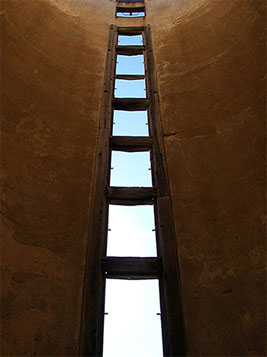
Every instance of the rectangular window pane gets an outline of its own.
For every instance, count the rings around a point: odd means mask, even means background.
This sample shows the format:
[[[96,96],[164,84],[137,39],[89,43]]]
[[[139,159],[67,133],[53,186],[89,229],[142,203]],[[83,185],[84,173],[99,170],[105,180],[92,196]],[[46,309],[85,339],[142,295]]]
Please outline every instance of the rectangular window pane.
[[[117,58],[117,63],[116,74],[137,74],[144,75],[144,56],[142,55],[128,56],[122,55],[118,55]]]
[[[118,44],[121,45],[142,45],[143,43],[142,35],[127,36],[125,35],[119,35],[118,40]]]
[[[145,80],[124,80],[116,79],[115,82],[115,97],[122,98],[144,98],[146,97],[145,84]]]
[[[158,280],[124,280],[106,279],[106,290],[105,313],[106,311],[104,326],[104,348],[103,357],[163,357],[161,323],[160,315],[159,290]]]
[[[107,256],[116,256],[155,257],[157,256],[154,218],[154,207],[151,205],[123,206],[117,205],[109,205],[109,212],[108,227],[109,227],[107,243]]]
[[[152,185],[150,165],[150,152],[136,152],[132,153],[117,151],[112,151],[111,162],[111,168],[112,166],[111,175],[111,186],[119,186],[128,187],[134,186],[151,187]]]
[[[138,111],[134,112],[126,111],[119,111],[115,110],[113,116],[113,136],[149,136],[148,127],[148,120],[146,111]]]

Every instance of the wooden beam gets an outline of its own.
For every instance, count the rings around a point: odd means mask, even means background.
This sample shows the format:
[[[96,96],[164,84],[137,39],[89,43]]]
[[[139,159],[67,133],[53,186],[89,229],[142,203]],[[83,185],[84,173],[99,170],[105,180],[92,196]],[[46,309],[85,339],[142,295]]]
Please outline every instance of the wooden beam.
[[[86,265],[84,273],[84,283],[82,309],[79,351],[79,356],[102,356],[103,340],[104,299],[105,289],[105,282],[101,265],[101,259],[106,251],[106,241],[108,221],[108,206],[105,194],[105,190],[109,181],[109,162],[110,158],[109,151],[109,142],[112,107],[113,88],[115,68],[115,45],[117,42],[117,27],[113,25],[110,28],[109,42],[106,60],[106,71],[104,81],[104,88],[102,100],[99,135],[98,145],[96,155],[94,169],[94,180],[93,185],[90,217],[88,217],[88,240],[86,256]]]
[[[132,205],[149,204],[153,204],[156,198],[156,188],[138,187],[113,187],[109,186],[106,191],[107,198],[110,204],[125,205]]]
[[[143,111],[147,109],[149,105],[149,99],[145,98],[114,98],[113,101],[113,107],[115,110],[134,111]]]
[[[167,175],[167,171],[164,164],[164,160],[165,154],[164,145],[162,137],[162,123],[158,91],[156,71],[153,49],[152,39],[150,30],[150,26],[148,25],[145,31],[145,43],[147,51],[146,52],[145,61],[147,64],[147,75],[149,84],[147,89],[148,95],[150,99],[150,104],[148,112],[148,117],[150,125],[150,129],[153,134],[153,140],[154,156],[152,161],[152,165],[156,173],[155,178],[155,185],[157,188],[159,197],[165,197],[170,195],[169,191]]]
[[[141,26],[139,27],[118,27],[118,34],[121,35],[130,36],[141,35],[145,28],[146,27]]]
[[[142,55],[145,50],[145,46],[127,46],[123,45],[125,46],[116,46],[116,51],[118,55],[133,56],[138,55]]]
[[[163,264],[162,277],[163,286],[161,288],[161,295],[164,300],[164,304],[165,316],[162,316],[162,322],[165,329],[163,336],[165,342],[166,354],[168,356],[186,356],[186,347],[184,333],[184,325],[182,309],[180,286],[180,275],[179,271],[177,247],[174,224],[173,220],[171,202],[169,197],[159,197],[157,201],[156,209],[158,214],[158,218],[157,222],[158,226],[158,231],[160,239],[161,251]]]
[[[116,12],[134,13],[139,12],[144,12],[145,14],[145,6],[132,7],[128,7],[118,6],[116,8]]]
[[[137,137],[117,136],[114,136],[110,137],[110,146],[112,150],[129,152],[133,152],[148,151],[152,146],[152,138],[150,137]]]
[[[140,279],[157,278],[161,271],[161,258],[156,257],[152,258],[128,257],[106,257],[102,259],[102,269],[105,273],[105,276],[111,278],[113,277],[123,279],[123,278],[128,279],[130,278],[135,279]],[[124,238],[127,239],[127,237]]]
[[[145,79],[145,75],[127,75],[129,74],[124,75],[118,74],[120,75],[116,75],[115,78],[115,79],[126,80],[143,80]]]

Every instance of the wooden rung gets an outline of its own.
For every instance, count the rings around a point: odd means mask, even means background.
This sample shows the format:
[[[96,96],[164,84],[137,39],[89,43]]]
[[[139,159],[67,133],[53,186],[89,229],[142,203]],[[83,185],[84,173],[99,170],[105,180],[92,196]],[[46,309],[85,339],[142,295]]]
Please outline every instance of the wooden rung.
[[[130,36],[141,35],[145,28],[141,26],[139,27],[118,27],[118,34],[121,35]]]
[[[152,144],[152,138],[150,137],[139,137],[117,136],[113,136],[111,137],[110,138],[110,146],[112,150],[120,151],[133,152],[147,151],[151,148]]]
[[[145,6],[132,7],[128,7],[118,6],[117,5],[116,10],[117,13],[120,12],[130,13],[143,12],[145,13]]]
[[[155,257],[155,258],[123,257],[106,257],[102,259],[101,265],[106,277],[126,278],[138,279],[157,278],[161,271],[161,258]]]
[[[145,79],[145,75],[129,75],[125,74],[127,75],[117,75],[116,74],[115,79],[126,80],[141,80]]]
[[[109,186],[106,191],[107,198],[110,204],[125,205],[139,205],[150,204],[150,205],[154,203],[157,196],[155,188],[145,187],[117,187]]]
[[[145,98],[114,98],[113,101],[113,106],[115,110],[135,111],[139,111],[146,110],[148,107],[149,103],[149,99]]]
[[[116,50],[118,55],[132,56],[137,55],[142,55],[145,50],[145,46],[116,46]]]

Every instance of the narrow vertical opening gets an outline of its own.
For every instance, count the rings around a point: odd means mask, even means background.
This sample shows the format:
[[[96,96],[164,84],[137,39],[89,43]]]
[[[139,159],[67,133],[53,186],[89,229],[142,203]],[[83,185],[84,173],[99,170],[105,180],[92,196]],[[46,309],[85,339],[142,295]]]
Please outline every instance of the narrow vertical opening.
[[[179,278],[177,263],[174,227],[172,220],[171,206],[165,179],[162,158],[163,154],[160,150],[162,139],[159,131],[154,130],[154,121],[159,120],[156,124],[160,126],[159,113],[155,114],[159,109],[158,97],[152,95],[157,93],[157,86],[151,75],[155,76],[152,43],[149,25],[145,27],[118,28],[112,24],[110,34],[110,45],[107,57],[107,64],[111,64],[106,73],[107,80],[102,103],[103,111],[101,118],[97,165],[95,172],[95,181],[86,270],[81,331],[81,343],[79,352],[81,356],[102,356],[104,335],[104,357],[162,357],[164,339],[164,355],[186,356],[180,305]],[[136,81],[144,78],[145,74],[151,74],[147,77],[148,99],[114,97],[113,89],[115,84],[113,78],[115,57],[117,61],[114,80],[120,79]],[[119,46],[114,43],[118,31],[123,34],[145,32],[145,46],[121,37]],[[113,115],[112,136],[133,136],[124,138],[110,137],[111,132],[106,129],[106,121],[110,116],[110,107],[113,106]],[[145,209],[150,204],[150,213],[142,212],[136,217],[133,211],[126,213],[126,207]],[[150,154],[153,159],[153,181],[160,182],[156,187],[152,187]],[[154,231],[154,206],[156,211],[157,239]],[[107,176],[110,172],[110,185],[123,187],[107,187]],[[162,316],[161,316],[159,298],[159,279],[160,283]],[[134,138],[134,136],[149,136],[149,130],[151,138]],[[149,111],[149,129],[147,124],[147,111]],[[144,55],[146,60],[146,68],[144,64]]]

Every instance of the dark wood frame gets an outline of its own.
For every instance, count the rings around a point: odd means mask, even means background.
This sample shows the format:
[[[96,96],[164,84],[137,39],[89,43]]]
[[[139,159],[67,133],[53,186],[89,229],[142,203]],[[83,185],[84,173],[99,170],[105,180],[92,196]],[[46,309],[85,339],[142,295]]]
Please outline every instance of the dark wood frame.
[[[128,6],[127,7],[123,6],[118,6],[117,4],[116,10],[116,17],[121,17],[117,16],[118,13],[131,13],[129,14],[136,13],[144,13],[144,16],[134,17],[132,18],[144,18],[146,14],[146,9],[144,5],[142,6],[138,6],[134,7]],[[132,17],[128,17],[126,18],[130,18]],[[125,18],[124,16],[123,18]]]
[[[154,278],[159,279],[162,328],[164,356],[185,356],[186,352],[180,292],[180,282],[176,238],[173,220],[167,173],[164,163],[165,155],[162,134],[158,92],[150,26],[121,28],[111,24],[106,64],[103,96],[93,191],[85,273],[79,351],[79,356],[102,356],[103,348],[103,335],[105,284],[105,278],[149,279]],[[106,257],[106,253],[108,222],[108,204],[133,205],[153,204],[154,208],[158,256],[154,258],[144,258]],[[150,151],[152,168],[153,188],[119,187],[109,187],[111,150],[117,150],[129,152],[142,151]],[[129,98],[113,98],[115,80],[116,56],[124,51],[124,55],[144,54],[147,98],[143,99]],[[148,110],[149,137],[120,137],[112,136],[113,110],[117,109],[124,110]],[[118,34],[130,35],[143,34],[144,46],[124,46],[123,50],[117,44]]]

